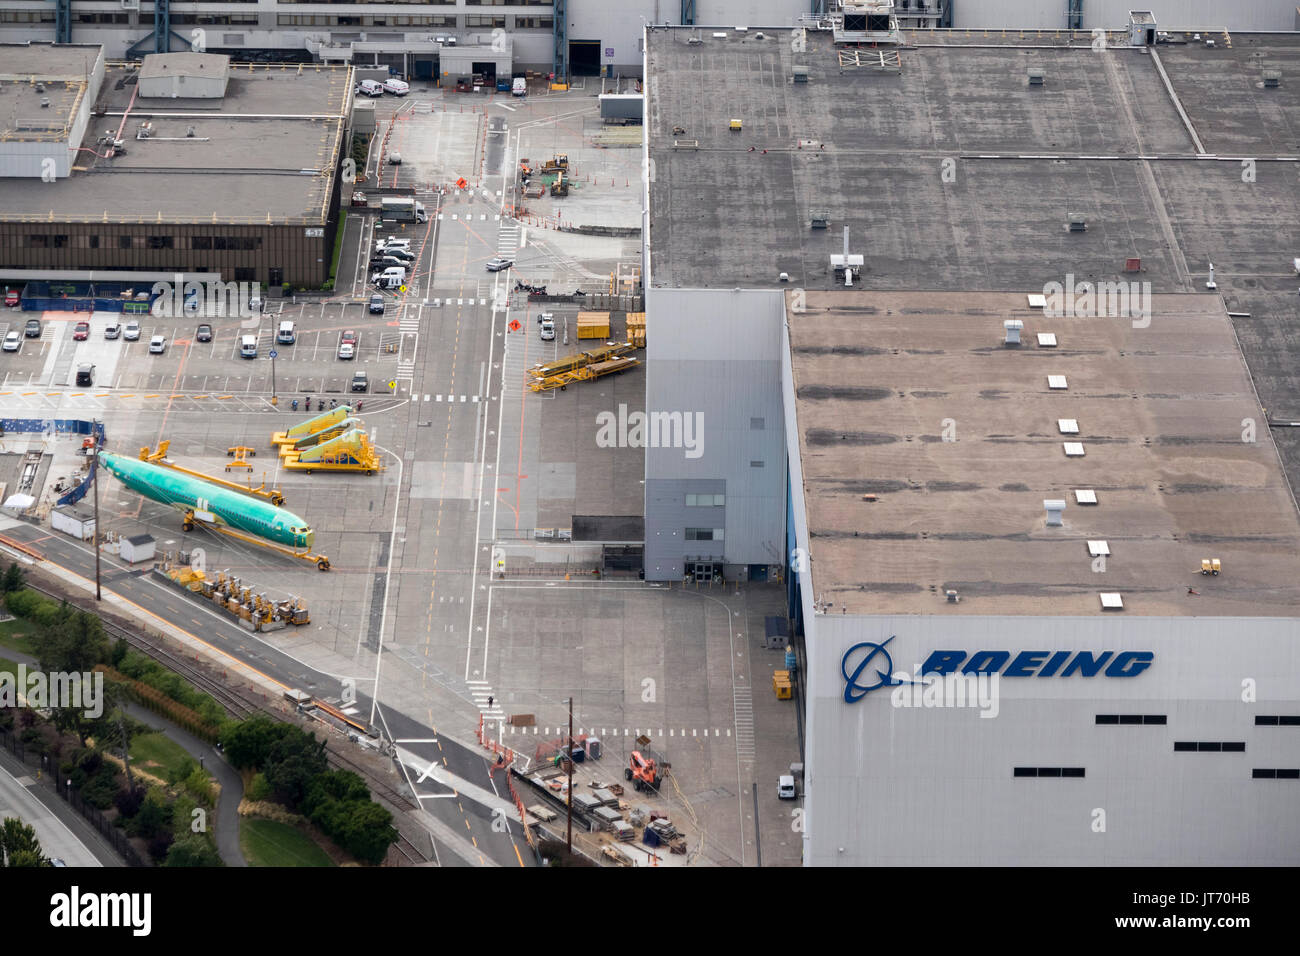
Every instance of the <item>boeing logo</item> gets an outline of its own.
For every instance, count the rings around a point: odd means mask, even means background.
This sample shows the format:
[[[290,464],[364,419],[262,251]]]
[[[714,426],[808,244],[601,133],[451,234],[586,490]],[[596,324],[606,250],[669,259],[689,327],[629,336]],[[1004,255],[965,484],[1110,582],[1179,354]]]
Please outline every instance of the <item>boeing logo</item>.
[[[881,687],[898,686],[915,681],[897,679],[891,676],[893,669],[892,657],[885,648],[897,635],[893,635],[879,644],[866,642],[857,644],[849,648],[842,657],[841,668],[842,674],[846,683],[843,696],[846,703],[854,703],[868,693]],[[879,668],[875,671],[876,683],[864,684],[859,683],[863,672],[876,656],[883,658],[884,669]],[[859,651],[867,651],[857,662],[851,673],[849,669],[850,659]]]
[[[1152,651],[1097,652],[1081,651],[1021,651],[1014,655],[1008,651],[981,651],[939,650],[931,653],[917,675],[997,675],[1010,678],[1033,677],[1093,677],[1099,674],[1113,678],[1135,677],[1150,667],[1155,658]],[[885,648],[896,635],[879,644],[866,642],[853,645],[843,654],[841,672],[845,682],[844,701],[852,704],[879,687],[891,687],[918,682],[894,675],[892,658]],[[863,682],[862,675],[870,663],[879,657],[880,666],[874,670],[875,682]]]

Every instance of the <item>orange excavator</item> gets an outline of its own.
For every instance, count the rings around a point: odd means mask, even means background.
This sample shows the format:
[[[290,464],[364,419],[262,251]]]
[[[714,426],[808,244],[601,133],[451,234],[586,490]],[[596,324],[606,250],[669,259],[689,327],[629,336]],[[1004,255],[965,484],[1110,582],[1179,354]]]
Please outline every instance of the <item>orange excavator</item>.
[[[624,771],[626,780],[632,781],[635,791],[658,791],[662,781],[661,764],[651,757],[644,756],[638,751],[632,751],[630,758],[629,766]],[[667,769],[667,764],[663,764],[663,768]]]

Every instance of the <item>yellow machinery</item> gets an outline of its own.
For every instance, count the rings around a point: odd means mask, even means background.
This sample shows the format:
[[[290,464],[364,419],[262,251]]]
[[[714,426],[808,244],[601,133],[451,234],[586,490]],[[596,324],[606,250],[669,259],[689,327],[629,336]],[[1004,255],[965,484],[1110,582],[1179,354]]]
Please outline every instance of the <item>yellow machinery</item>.
[[[249,446],[235,446],[228,449],[227,456],[235,458],[232,462],[226,466],[226,472],[230,472],[232,468],[246,468],[250,473],[254,467],[245,459],[256,456],[256,450]]]
[[[742,130],[742,121],[739,119],[731,119],[729,125],[729,130],[734,132]]]
[[[1200,574],[1218,576],[1222,569],[1221,560],[1217,558],[1203,558],[1201,562]]]
[[[341,421],[317,432],[302,436],[289,442],[281,443],[279,447],[281,456],[285,456],[325,442],[340,436],[353,429],[363,428],[364,424],[359,418],[346,418]]]
[[[588,364],[560,374],[534,380],[529,383],[529,387],[532,391],[537,392],[558,388],[562,390],[566,389],[568,384],[591,380],[624,371],[640,364],[638,359],[625,356],[617,356],[604,361]]]
[[[529,375],[537,379],[544,379],[570,372],[580,367],[628,354],[634,350],[630,342],[598,346],[559,358],[552,362],[537,365],[527,370]]]
[[[562,169],[558,172],[554,181],[550,186],[550,196],[564,197],[569,194],[569,183],[565,173]]]
[[[238,578],[221,572],[214,579],[185,563],[186,554],[177,555],[181,560],[174,564],[169,552],[161,567],[162,573],[175,584],[210,601],[230,615],[248,623],[254,631],[277,629],[290,624],[298,626],[310,624],[310,612],[299,597],[276,601],[267,598],[265,594],[255,593]]]
[[[542,172],[553,172],[559,170],[568,171],[569,167],[569,162],[567,154],[555,154],[553,158],[545,161],[542,167]]]
[[[773,672],[772,685],[777,699],[792,699],[792,684],[789,670],[780,669]]]
[[[371,475],[380,469],[379,456],[373,444],[361,429],[352,429],[339,436],[314,446],[299,450],[288,450],[282,454],[282,466],[287,469],[304,471],[309,474],[313,471],[358,471]]]
[[[272,436],[272,444],[277,445],[290,444],[303,437],[314,434],[339,423],[352,416],[352,409],[347,405],[341,405],[333,409],[321,412],[312,418],[291,427],[286,432],[275,432]]]
[[[266,498],[278,507],[284,505],[285,501],[283,494],[277,489],[266,489],[265,483],[255,488],[251,486],[219,478],[179,466],[165,457],[170,443],[168,439],[159,443],[157,450],[152,452],[147,446],[140,449],[139,458],[144,461],[172,469],[181,473],[227,488],[247,494]]]

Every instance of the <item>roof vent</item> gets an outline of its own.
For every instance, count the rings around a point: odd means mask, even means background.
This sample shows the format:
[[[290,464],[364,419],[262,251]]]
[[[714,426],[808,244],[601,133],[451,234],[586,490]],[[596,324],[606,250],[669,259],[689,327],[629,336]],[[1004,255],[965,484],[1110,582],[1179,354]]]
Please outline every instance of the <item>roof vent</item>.
[[[41,103],[41,108],[46,108],[50,107],[51,103],[50,98],[42,98]]]
[[[1065,442],[1063,445],[1064,452],[1067,457],[1085,457],[1085,452],[1083,444],[1078,442]]]
[[[960,599],[958,592],[952,589],[945,589],[945,595],[948,603],[958,603]]]
[[[1063,525],[1062,516],[1066,506],[1066,501],[1062,499],[1044,499],[1043,504],[1046,514],[1046,525],[1049,527],[1059,527]]]
[[[1083,214],[1078,212],[1070,212],[1067,216],[1067,227],[1069,232],[1081,232],[1086,231],[1087,227],[1086,220]]]
[[[812,213],[810,219],[810,227],[814,229],[828,229],[830,221],[828,212],[821,211]]]
[[[1009,319],[1004,322],[1005,337],[1004,344],[1007,346],[1017,346],[1021,344],[1021,334],[1024,324],[1022,320],[1016,319]]]
[[[1076,489],[1074,492],[1076,503],[1080,505],[1095,505],[1098,503],[1095,491],[1091,489]]]
[[[700,45],[704,42],[700,36],[692,36],[688,38],[687,44],[693,46]]]
[[[1071,419],[1058,419],[1058,429],[1061,434],[1079,434],[1079,428],[1077,420]]]
[[[44,83],[39,82],[35,84],[35,91],[39,94],[45,93],[46,89]]]
[[[1088,540],[1087,544],[1089,555],[1093,557],[1107,556],[1111,553],[1106,540]]]
[[[1039,68],[1031,68],[1027,70],[1028,84],[1031,86],[1040,86],[1044,85],[1045,73],[1043,69]]]
[[[1066,376],[1062,375],[1049,375],[1047,378],[1049,389],[1056,390],[1066,390],[1068,386]]]
[[[1117,592],[1100,592],[1099,596],[1101,604],[1103,610],[1123,610],[1124,606],[1121,594]]]
[[[778,277],[780,282],[785,283],[789,283],[789,274],[786,272],[781,272]]]
[[[792,66],[792,79],[794,83],[807,83],[809,78],[809,71],[807,66]]]
[[[1262,70],[1263,84],[1265,88],[1276,88],[1280,86],[1281,70],[1274,68]]]

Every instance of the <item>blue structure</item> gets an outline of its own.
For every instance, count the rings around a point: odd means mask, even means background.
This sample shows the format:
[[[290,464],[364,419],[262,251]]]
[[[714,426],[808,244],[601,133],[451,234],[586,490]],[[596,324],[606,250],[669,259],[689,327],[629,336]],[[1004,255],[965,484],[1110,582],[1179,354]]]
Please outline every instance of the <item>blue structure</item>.
[[[553,11],[554,48],[553,55],[553,74],[555,82],[567,82],[568,70],[567,9],[567,0],[554,0]]]
[[[143,315],[149,314],[158,295],[154,293],[152,284],[142,287],[120,282],[57,282],[33,281],[26,284],[20,301],[23,311],[61,311],[84,312],[101,311]]]
[[[0,436],[8,434],[43,434],[51,436],[64,435],[85,435],[94,437],[96,451],[102,447],[105,440],[105,431],[102,423],[77,419],[28,419],[6,418],[0,420]],[[59,506],[75,504],[85,497],[93,482],[97,460],[92,458],[91,468],[82,482],[57,500]]]
[[[695,4],[694,0],[681,0],[681,14],[680,19],[682,25],[695,25]]]

